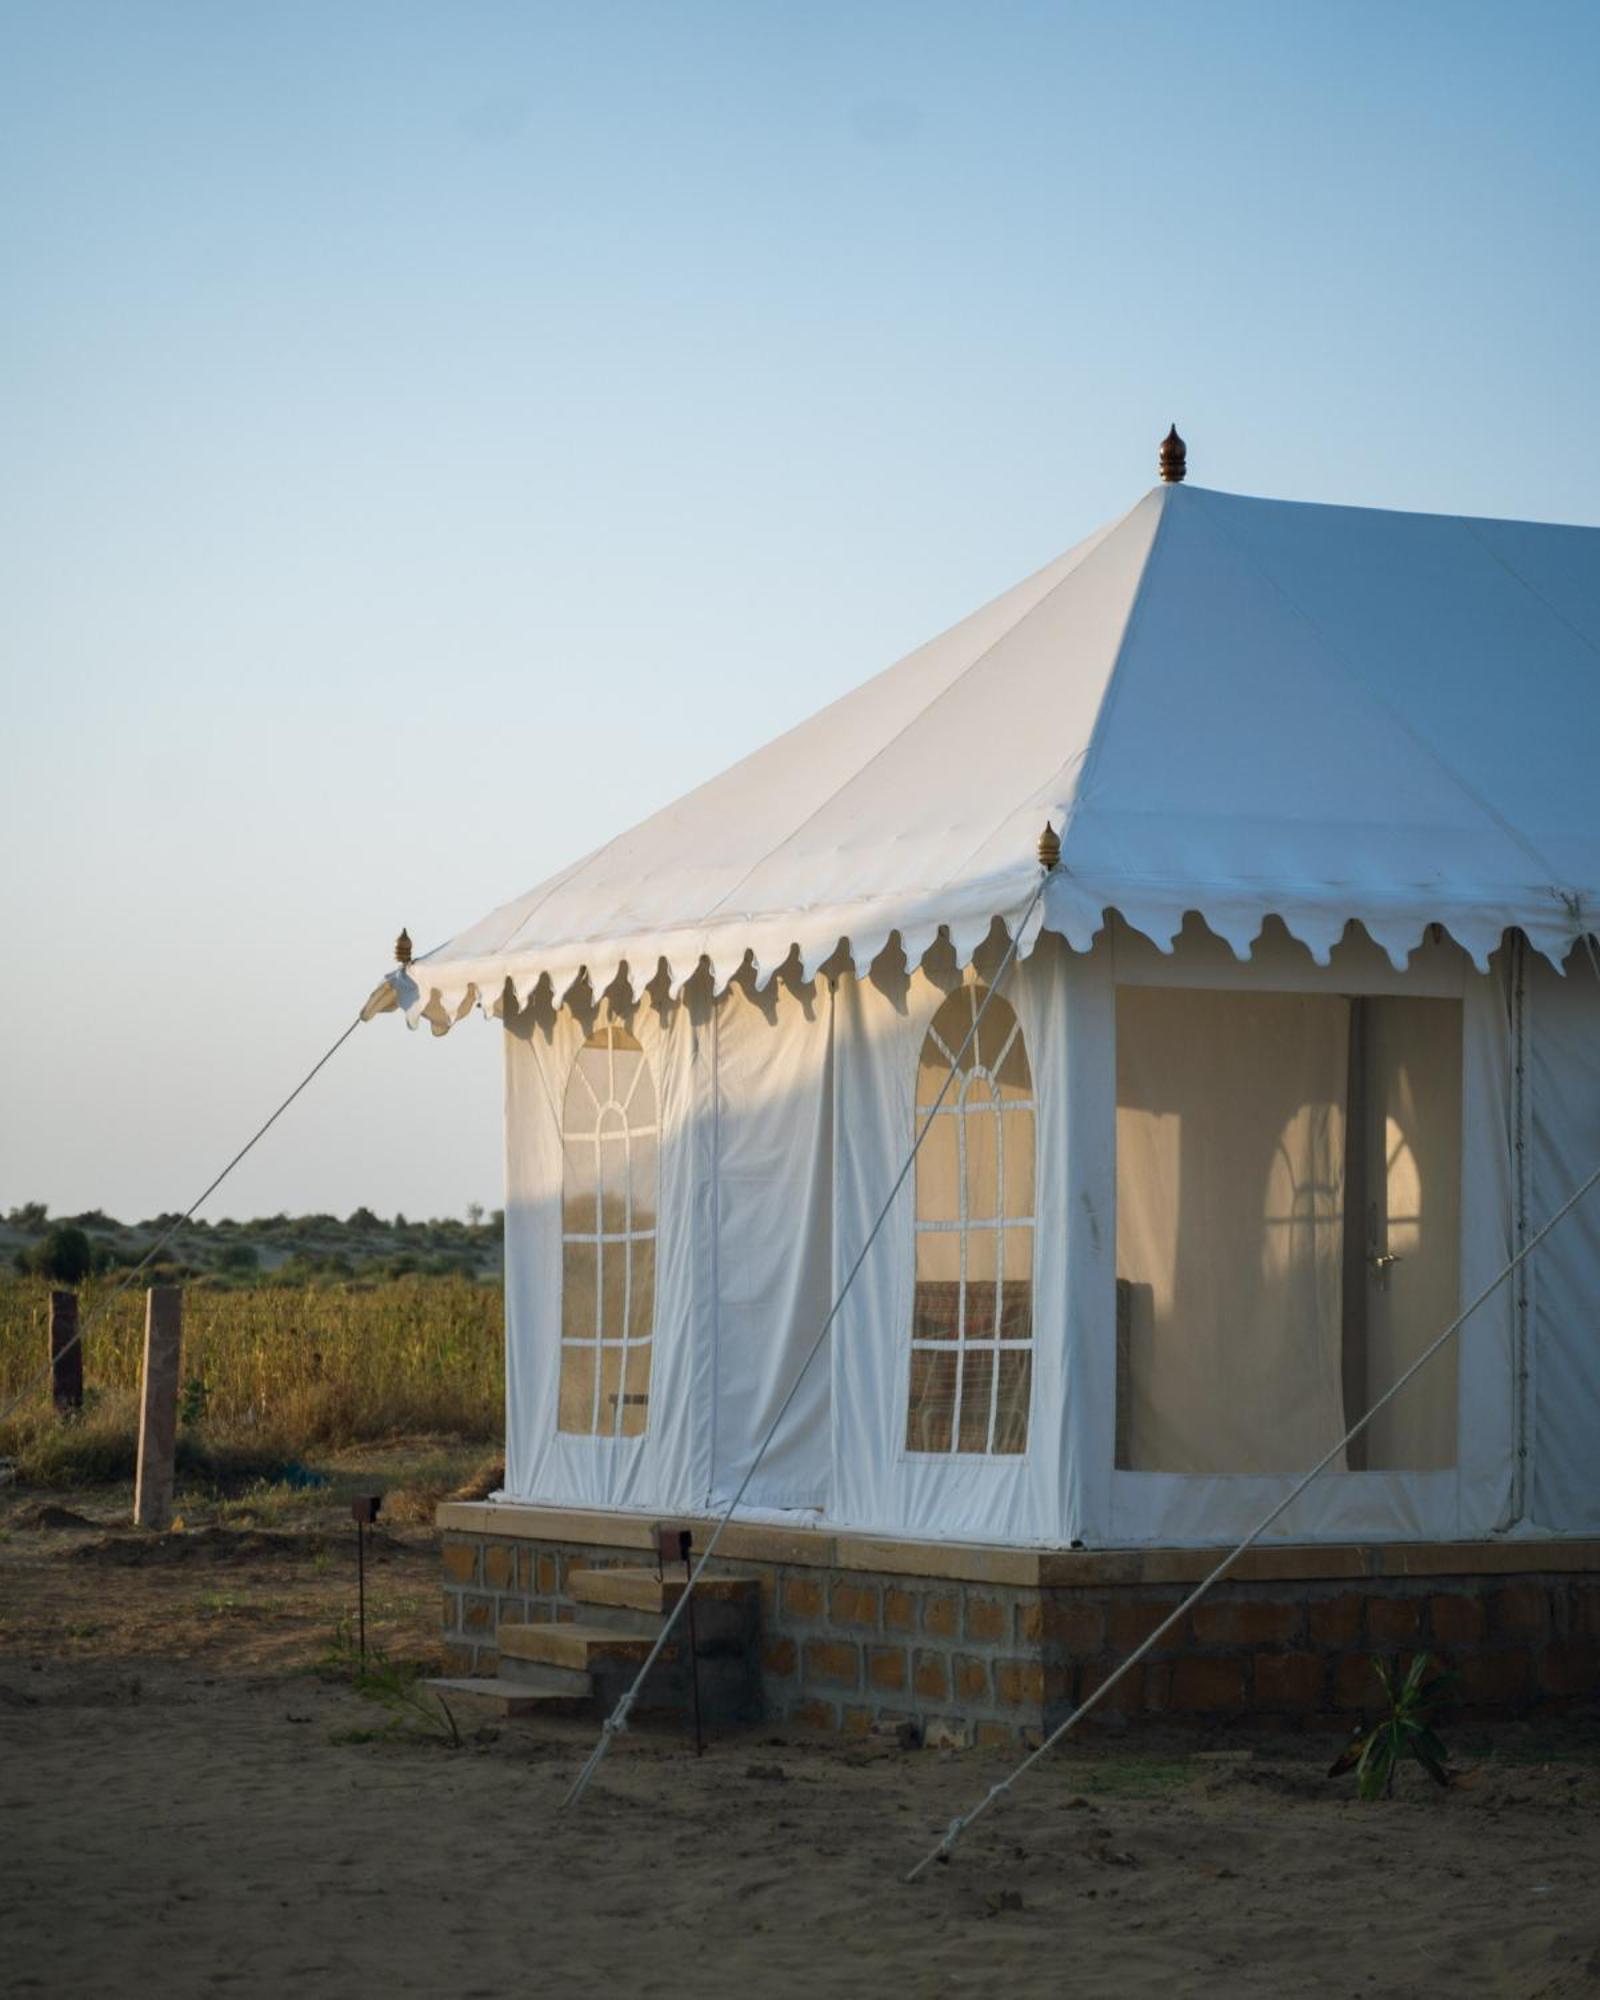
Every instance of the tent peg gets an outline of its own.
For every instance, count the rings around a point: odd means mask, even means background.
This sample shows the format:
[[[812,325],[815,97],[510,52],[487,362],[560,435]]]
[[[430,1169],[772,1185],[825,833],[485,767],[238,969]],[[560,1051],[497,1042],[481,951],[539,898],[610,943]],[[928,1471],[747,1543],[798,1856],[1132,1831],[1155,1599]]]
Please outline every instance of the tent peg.
[[[394,947],[395,959],[399,966],[406,967],[411,964],[413,956],[413,946],[412,941],[406,929],[402,928]]]
[[[1158,457],[1160,477],[1164,483],[1182,483],[1186,476],[1186,445],[1173,424],[1160,446]]]
[[[1037,843],[1037,853],[1040,866],[1047,874],[1053,871],[1060,862],[1061,850],[1060,838],[1048,819]]]

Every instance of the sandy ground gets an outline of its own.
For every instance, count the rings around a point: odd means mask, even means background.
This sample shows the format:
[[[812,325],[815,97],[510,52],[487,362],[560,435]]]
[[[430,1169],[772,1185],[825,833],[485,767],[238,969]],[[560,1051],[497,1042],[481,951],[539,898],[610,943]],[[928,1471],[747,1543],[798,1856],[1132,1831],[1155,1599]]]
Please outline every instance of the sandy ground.
[[[6,1991],[57,1995],[948,1994],[1576,1995],[1600,1992],[1600,1724],[1579,1717],[1458,1736],[1475,1781],[1446,1795],[1414,1776],[1388,1805],[1362,1806],[1323,1775],[1331,1746],[1319,1739],[1130,1735],[1063,1750],[966,1838],[953,1863],[906,1887],[903,1872],[1006,1768],[991,1756],[790,1741],[764,1729],[714,1741],[702,1760],[671,1734],[625,1737],[579,1810],[562,1816],[557,1804],[595,1732],[568,1718],[470,1732],[463,1748],[383,1735],[386,1712],[314,1666],[354,1595],[342,1490],[267,1522],[230,1510],[191,1509],[184,1534],[151,1541],[115,1526],[118,1498],[9,1493],[0,1509],[0,1935]],[[433,1642],[437,1561],[426,1529],[401,1527],[380,1540],[372,1572],[373,1629],[396,1655],[422,1656]],[[55,1526],[40,1502],[84,1517]]]

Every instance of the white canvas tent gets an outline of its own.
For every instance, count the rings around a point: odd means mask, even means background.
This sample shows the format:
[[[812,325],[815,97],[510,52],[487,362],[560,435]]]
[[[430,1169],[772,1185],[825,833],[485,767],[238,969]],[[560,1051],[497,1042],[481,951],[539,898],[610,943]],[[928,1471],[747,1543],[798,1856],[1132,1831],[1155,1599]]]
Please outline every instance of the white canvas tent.
[[[443,1032],[477,1002],[507,1026],[508,1498],[660,1513],[700,1510],[733,1494],[873,1223],[1011,939],[1019,946],[906,1185],[745,1496],[751,1509],[903,1536],[1089,1546],[1228,1540],[1328,1446],[1600,1160],[1600,826],[1591,771],[1600,707],[1600,530],[1277,503],[1167,484],[1041,572],[774,743],[392,977],[380,1000]],[[1296,1540],[1600,1532],[1600,1213],[1578,1212],[1277,1529]],[[1063,850],[1040,899],[1036,840],[1048,819]]]

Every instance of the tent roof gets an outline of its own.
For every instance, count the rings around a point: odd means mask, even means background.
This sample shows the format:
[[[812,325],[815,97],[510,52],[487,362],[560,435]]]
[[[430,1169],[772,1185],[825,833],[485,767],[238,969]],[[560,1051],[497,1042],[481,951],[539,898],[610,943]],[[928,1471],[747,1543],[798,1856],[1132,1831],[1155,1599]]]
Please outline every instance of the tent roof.
[[[733,767],[430,953],[379,992],[442,1029],[480,995],[492,1006],[508,978],[521,996],[547,976],[559,997],[584,973],[598,992],[624,967],[637,986],[665,967],[678,985],[708,959],[719,986],[750,956],[761,980],[796,952],[808,976],[842,944],[863,969],[896,932],[914,958],[947,926],[964,961],[997,919],[1015,924],[1038,886],[1037,837],[1047,817],[1062,831],[1062,862],[1031,919],[1085,949],[1110,908],[1165,947],[1193,909],[1242,956],[1273,914],[1321,960],[1354,918],[1401,963],[1431,921],[1444,925],[1481,965],[1512,925],[1559,963],[1600,906],[1600,822],[1594,782],[1600,703],[1600,530],[1289,503],[1170,484],[961,623]]]

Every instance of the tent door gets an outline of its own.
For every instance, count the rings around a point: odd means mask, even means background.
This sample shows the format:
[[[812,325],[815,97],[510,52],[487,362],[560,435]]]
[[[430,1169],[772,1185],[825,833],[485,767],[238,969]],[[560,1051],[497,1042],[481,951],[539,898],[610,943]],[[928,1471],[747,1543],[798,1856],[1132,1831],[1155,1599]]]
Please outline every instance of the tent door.
[[[1352,1002],[1346,1208],[1354,1226],[1346,1230],[1344,1341],[1345,1400],[1350,1421],[1384,1392],[1451,1320],[1459,1308],[1462,1046],[1461,1005],[1451,1000],[1375,997]],[[1379,1414],[1350,1448],[1351,1470],[1439,1470],[1456,1464],[1457,1354],[1451,1345]]]

